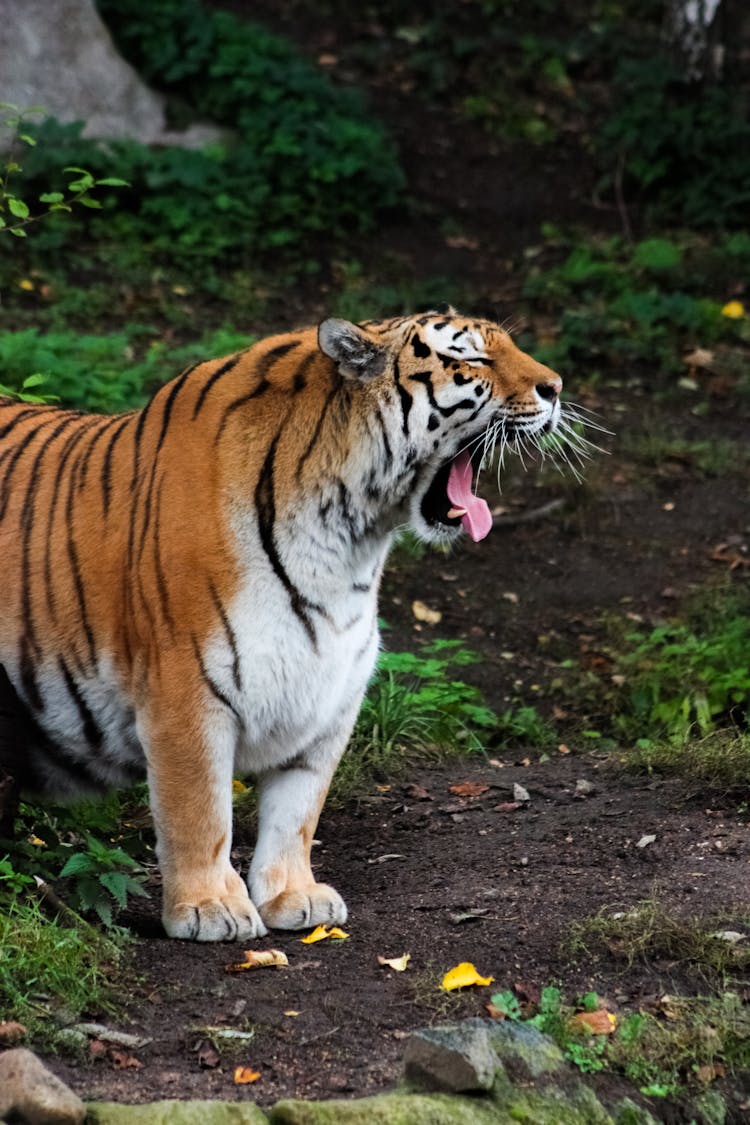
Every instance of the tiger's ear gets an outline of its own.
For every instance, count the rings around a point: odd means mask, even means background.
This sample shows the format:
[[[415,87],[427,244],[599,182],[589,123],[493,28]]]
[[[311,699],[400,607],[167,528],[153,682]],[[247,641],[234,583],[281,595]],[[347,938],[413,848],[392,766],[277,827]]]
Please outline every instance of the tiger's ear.
[[[368,337],[355,325],[343,319],[329,318],[320,323],[318,334],[318,343],[321,350],[338,364],[341,374],[347,377],[365,380],[376,377],[384,370],[387,351]]]

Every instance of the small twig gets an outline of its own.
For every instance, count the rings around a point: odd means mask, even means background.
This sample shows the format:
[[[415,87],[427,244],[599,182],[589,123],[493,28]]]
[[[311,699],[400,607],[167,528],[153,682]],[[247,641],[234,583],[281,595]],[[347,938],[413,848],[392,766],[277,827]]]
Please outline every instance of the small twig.
[[[623,234],[627,242],[632,244],[633,240],[632,229],[624,196],[623,187],[623,182],[625,166],[625,154],[621,152],[618,158],[614,181],[614,185],[617,207],[620,217],[623,229]]]
[[[57,893],[46,881],[35,875],[34,880],[36,884],[35,888],[29,888],[29,893],[38,898],[41,904],[57,914],[65,924],[71,927],[81,928],[95,934],[98,939],[101,935],[98,930],[63,901]]]
[[[495,517],[494,522],[495,527],[511,526],[528,523],[544,518],[563,507],[566,502],[563,498],[556,498],[537,508],[511,515],[506,515]]]

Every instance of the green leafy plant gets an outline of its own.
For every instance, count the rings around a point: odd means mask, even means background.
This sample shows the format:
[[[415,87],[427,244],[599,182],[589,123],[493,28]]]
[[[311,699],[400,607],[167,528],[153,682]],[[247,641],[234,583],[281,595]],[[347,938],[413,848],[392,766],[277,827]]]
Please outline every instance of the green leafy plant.
[[[35,876],[59,890],[62,900],[72,911],[92,912],[109,928],[116,922],[115,908],[124,908],[130,895],[146,896],[144,861],[151,859],[150,849],[137,823],[143,822],[141,812],[144,796],[137,788],[127,794],[114,793],[103,799],[82,801],[72,805],[21,805],[14,826],[13,839],[2,842],[8,855],[0,866],[0,899],[7,900],[33,884]]]
[[[484,702],[479,689],[454,677],[453,668],[474,664],[479,658],[457,641],[435,640],[419,653],[381,653],[376,674],[365,699],[347,752],[335,776],[333,786],[334,799],[339,801],[366,788],[375,780],[392,779],[417,759],[440,760],[451,754],[482,751],[497,724],[497,716]]]
[[[705,737],[720,724],[746,723],[750,703],[750,670],[747,663],[747,654],[750,649],[750,621],[744,616],[723,616],[707,625],[706,631],[699,631],[686,624],[665,624],[645,633],[635,633],[626,638],[631,648],[619,657],[618,666],[626,680],[627,692],[632,710],[623,714],[622,725],[627,732],[654,739],[660,736],[683,742],[693,730]]]
[[[85,840],[85,850],[76,852],[68,858],[60,873],[61,878],[70,878],[72,882],[73,905],[84,911],[93,910],[107,928],[113,925],[112,899],[119,908],[125,907],[129,895],[149,897],[143,885],[144,878],[140,864],[120,847],[111,847],[89,834]]]
[[[592,991],[572,1002],[566,1000],[558,986],[542,988],[539,1000],[535,1004],[526,998],[521,1003],[513,991],[507,990],[494,994],[490,1002],[499,1016],[537,1028],[556,1042],[569,1062],[584,1074],[608,1070],[617,1072],[637,1084],[644,1096],[667,1097],[699,1082],[699,1068],[719,1062],[731,1068],[746,1066],[750,1056],[750,1018],[740,996],[732,991],[697,997],[666,996],[662,997],[663,1017],[643,1012],[626,1013],[618,1017],[608,1011],[598,994]]]
[[[61,170],[68,180],[65,191],[42,191],[34,203],[29,204],[29,197],[21,195],[15,183],[23,169],[14,152],[14,141],[33,149],[38,142],[23,125],[31,118],[45,113],[41,107],[33,107],[23,110],[11,103],[0,102],[0,111],[5,111],[4,125],[14,130],[14,137],[8,154],[0,165],[0,232],[5,232],[20,238],[26,238],[28,226],[58,212],[71,212],[76,205],[94,209],[101,208],[101,203],[92,193],[96,188],[129,186],[123,179],[109,176],[96,178],[86,169],[68,165]],[[41,204],[43,209],[32,212],[34,205]]]

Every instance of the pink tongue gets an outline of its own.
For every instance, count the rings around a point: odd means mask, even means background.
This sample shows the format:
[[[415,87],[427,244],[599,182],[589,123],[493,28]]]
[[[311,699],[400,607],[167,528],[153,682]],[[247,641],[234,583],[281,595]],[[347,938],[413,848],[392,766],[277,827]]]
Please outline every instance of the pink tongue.
[[[453,506],[467,510],[461,519],[462,525],[476,543],[487,536],[493,525],[492,515],[486,502],[472,492],[473,476],[471,460],[469,452],[462,452],[452,461],[447,486],[447,495]]]

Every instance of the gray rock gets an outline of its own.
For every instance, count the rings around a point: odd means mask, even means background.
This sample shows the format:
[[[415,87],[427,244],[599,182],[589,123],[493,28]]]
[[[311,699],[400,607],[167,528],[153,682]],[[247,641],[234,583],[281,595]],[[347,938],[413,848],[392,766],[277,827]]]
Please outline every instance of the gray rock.
[[[221,131],[210,125],[194,125],[183,134],[167,131],[163,96],[148,88],[129,64],[117,53],[108,30],[98,15],[93,0],[22,0],[0,0],[0,73],[2,77],[2,99],[23,108],[40,106],[63,122],[85,121],[85,137],[132,137],[144,143],[176,144],[186,147],[200,147],[223,136]],[[0,152],[8,142],[10,134],[0,123]]]
[[[268,1125],[268,1119],[265,1113],[253,1103],[241,1103],[203,1100],[181,1101],[169,1099],[153,1103],[137,1105],[127,1105],[116,1103],[89,1103],[87,1125]]]
[[[553,1075],[567,1068],[562,1051],[552,1040],[537,1029],[524,1024],[508,1020],[504,1021],[489,1021],[477,1020],[471,1022],[483,1025],[488,1028],[490,1041],[499,1061],[511,1079],[518,1080],[535,1079],[544,1075]]]
[[[615,1125],[658,1125],[657,1121],[647,1109],[634,1103],[630,1098],[624,1098],[618,1105],[613,1112]]]
[[[87,1111],[84,1103],[27,1048],[15,1048],[0,1054],[0,1119],[11,1117],[25,1125],[80,1125],[84,1120]]]
[[[477,1020],[450,1027],[423,1029],[414,1033],[407,1042],[404,1059],[405,1075],[408,1082],[423,1089],[461,1093],[491,1090],[498,1065],[498,1059],[492,1045],[489,1032],[483,1021]]]

